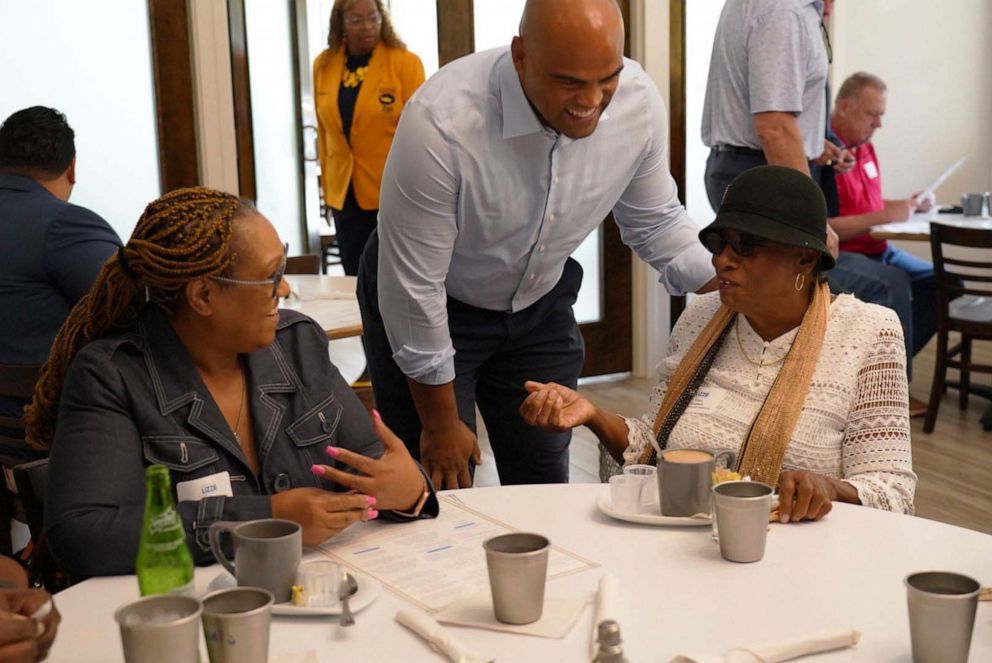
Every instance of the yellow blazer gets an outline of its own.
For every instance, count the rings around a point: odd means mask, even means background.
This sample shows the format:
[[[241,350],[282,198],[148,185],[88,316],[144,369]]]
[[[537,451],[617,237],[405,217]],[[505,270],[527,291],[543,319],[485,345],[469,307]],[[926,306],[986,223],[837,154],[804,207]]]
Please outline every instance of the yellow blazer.
[[[344,46],[334,52],[324,51],[314,61],[314,77],[315,103],[318,122],[318,148],[325,204],[337,209],[343,208],[349,183],[353,184],[358,205],[365,210],[378,209],[381,178],[387,156],[402,108],[416,89],[426,79],[420,58],[409,51],[388,46],[380,41],[374,50],[357,97],[351,129],[351,146],[345,136],[338,104],[338,95],[346,61]]]

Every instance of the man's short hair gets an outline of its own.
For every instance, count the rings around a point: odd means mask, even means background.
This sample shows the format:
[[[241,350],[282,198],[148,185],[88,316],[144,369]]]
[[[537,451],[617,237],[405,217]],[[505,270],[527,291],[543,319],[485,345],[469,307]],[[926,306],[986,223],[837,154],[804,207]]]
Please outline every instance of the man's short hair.
[[[873,87],[882,93],[886,92],[887,86],[878,76],[865,72],[858,72],[848,77],[842,84],[837,93],[837,101],[844,99],[855,99],[864,87]]]
[[[0,171],[10,172],[48,179],[57,177],[66,171],[75,155],[74,132],[62,113],[54,109],[41,106],[35,106],[15,112],[0,125]]]

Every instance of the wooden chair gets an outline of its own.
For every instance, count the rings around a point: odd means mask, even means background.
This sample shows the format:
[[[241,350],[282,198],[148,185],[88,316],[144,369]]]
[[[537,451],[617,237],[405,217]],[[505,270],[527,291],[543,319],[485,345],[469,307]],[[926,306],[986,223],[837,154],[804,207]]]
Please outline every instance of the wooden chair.
[[[944,245],[977,249],[992,250],[992,230],[954,226],[932,223],[930,227],[930,238],[937,284],[936,314],[938,323],[935,371],[923,431],[928,434],[933,431],[941,399],[947,387],[957,388],[959,392],[959,407],[963,410],[967,408],[969,396],[972,392],[992,399],[992,388],[971,385],[971,373],[992,373],[992,365],[981,364],[972,360],[972,340],[992,341],[992,261],[945,256]],[[947,368],[957,369],[960,375],[958,382],[947,381]],[[949,347],[949,332],[960,333],[960,343]]]
[[[16,485],[13,476],[13,468],[21,463],[43,457],[43,454],[34,451],[24,440],[25,423],[22,417],[8,417],[0,416],[0,467],[3,471],[4,477],[0,484],[0,553],[7,555],[14,554],[10,531],[12,518],[26,523],[24,509],[18,497]],[[0,396],[21,399],[28,399],[32,397],[40,366],[34,365],[0,365]]]
[[[35,586],[42,586],[52,593],[64,588],[68,584],[65,576],[58,568],[49,551],[44,530],[44,502],[48,484],[48,459],[44,458],[16,466],[13,470],[13,474],[19,498],[23,506],[31,536],[31,549],[27,561],[30,580]]]
[[[287,258],[285,274],[320,274],[320,256],[313,254],[304,254],[306,255],[292,256]]]

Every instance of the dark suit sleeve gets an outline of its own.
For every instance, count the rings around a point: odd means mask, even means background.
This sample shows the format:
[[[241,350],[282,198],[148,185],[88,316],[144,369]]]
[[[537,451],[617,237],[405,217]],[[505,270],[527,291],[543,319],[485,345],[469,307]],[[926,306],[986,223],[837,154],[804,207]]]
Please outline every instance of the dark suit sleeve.
[[[45,239],[45,270],[69,301],[76,302],[87,292],[107,259],[121,246],[120,238],[105,220],[96,214],[82,207],[67,205],[49,225]]]

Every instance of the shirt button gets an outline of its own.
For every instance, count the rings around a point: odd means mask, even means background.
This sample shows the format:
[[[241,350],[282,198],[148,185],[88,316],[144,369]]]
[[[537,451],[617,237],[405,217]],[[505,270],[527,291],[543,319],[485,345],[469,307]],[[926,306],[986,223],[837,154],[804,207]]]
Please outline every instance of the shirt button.
[[[557,176],[555,176],[553,180],[553,183],[556,184],[559,182],[559,177]]]
[[[534,280],[536,277],[537,276],[533,273],[532,272],[529,276],[530,281],[531,280]]]
[[[274,488],[277,493],[285,492],[291,488],[291,482],[288,474],[284,473],[279,473],[274,482]]]
[[[553,222],[555,219],[555,213],[554,215],[553,213],[549,215],[549,222]]]
[[[546,248],[546,246],[544,245],[540,245],[539,250],[539,252],[544,252]]]

